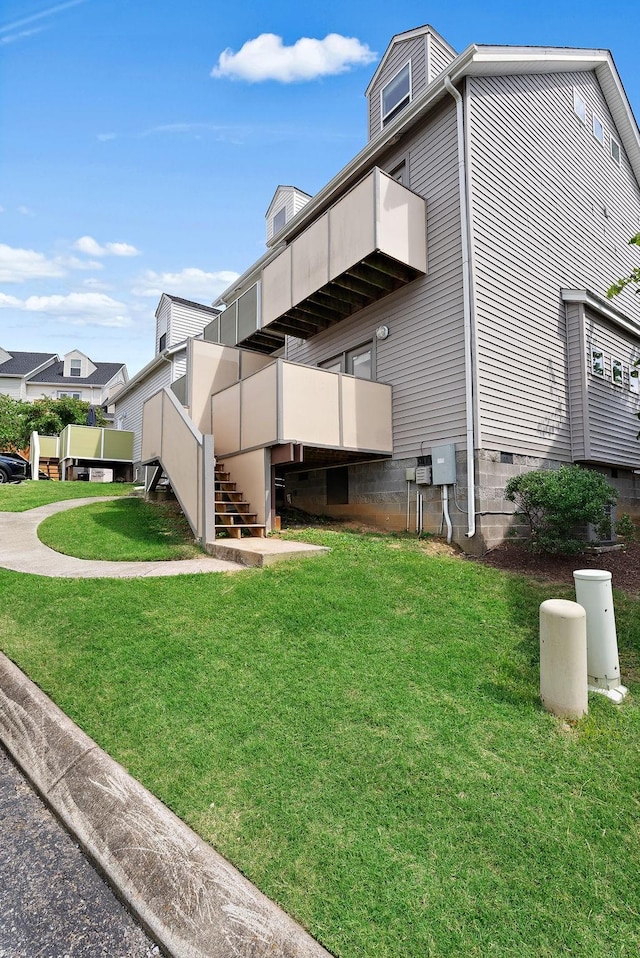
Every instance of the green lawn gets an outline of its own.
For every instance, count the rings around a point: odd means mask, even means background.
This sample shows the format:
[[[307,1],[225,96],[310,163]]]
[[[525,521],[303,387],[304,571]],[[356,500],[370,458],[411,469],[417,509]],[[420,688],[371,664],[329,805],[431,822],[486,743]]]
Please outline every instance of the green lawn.
[[[63,482],[41,480],[37,481],[27,481],[17,484],[0,484],[0,512],[19,512],[54,502],[65,500],[80,498],[106,496],[121,496],[128,495],[134,488],[133,484],[117,483]]]
[[[633,690],[621,708],[594,696],[588,717],[570,727],[542,710],[538,700],[538,606],[545,597],[570,597],[561,587],[536,588],[525,581],[461,559],[428,556],[415,542],[371,535],[308,531],[295,536],[332,546],[330,555],[237,574],[134,580],[48,580],[1,571],[0,646],[90,735],[340,958],[421,958],[425,956],[508,956],[598,958],[640,954],[639,674],[640,605],[617,595],[616,606],[623,675]]]
[[[171,505],[148,503],[138,498],[123,498],[115,501],[90,504],[51,516],[38,527],[39,538],[47,545],[59,552],[85,559],[102,559],[118,561],[151,561],[192,558],[202,555],[202,551],[195,541],[185,517]]]

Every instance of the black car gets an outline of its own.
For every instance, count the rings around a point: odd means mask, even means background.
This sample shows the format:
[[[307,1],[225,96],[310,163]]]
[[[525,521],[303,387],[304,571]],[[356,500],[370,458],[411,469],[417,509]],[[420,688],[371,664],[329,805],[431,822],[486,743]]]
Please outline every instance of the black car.
[[[5,452],[0,452],[0,483],[13,482],[19,482],[29,478],[31,469],[30,463],[17,453]]]

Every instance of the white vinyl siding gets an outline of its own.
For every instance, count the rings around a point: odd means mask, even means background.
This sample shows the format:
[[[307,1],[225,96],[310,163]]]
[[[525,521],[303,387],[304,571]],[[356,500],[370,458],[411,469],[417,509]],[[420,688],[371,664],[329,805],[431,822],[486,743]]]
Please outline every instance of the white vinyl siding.
[[[122,424],[121,429],[132,431],[134,435],[133,448],[133,457],[134,463],[139,463],[141,456],[142,430],[142,415],[144,402],[160,389],[164,387],[169,387],[175,377],[172,377],[172,364],[163,361],[151,374],[138,384],[121,401],[115,400],[115,418],[121,420]]]
[[[630,381],[630,374],[636,369],[635,362],[640,356],[640,338],[634,336],[581,305],[572,303],[567,308],[568,358],[573,455],[574,460],[640,468],[640,445],[636,438],[638,431],[637,413],[640,409],[640,399]],[[602,353],[603,375],[596,374],[593,362],[594,351]],[[615,367],[620,362],[622,378],[619,386],[615,381]]]
[[[426,445],[449,440],[462,442],[465,434],[464,354],[459,204],[455,110],[453,101],[445,101],[441,109],[411,137],[402,142],[402,153],[390,155],[384,166],[392,169],[408,151],[411,174],[411,188],[426,199],[429,260],[428,274],[307,341],[288,339],[288,359],[318,365],[358,346],[374,337],[376,328],[384,323],[391,332],[387,339],[375,342],[375,374],[378,381],[391,384],[393,388],[393,418],[394,458],[419,455],[421,441]]]
[[[20,378],[8,377],[0,377],[0,394],[7,395],[17,399],[21,398],[22,392],[22,381]]]
[[[380,132],[382,128],[381,105],[381,91],[398,73],[410,59],[411,63],[411,88],[413,98],[427,86],[426,71],[426,36],[419,36],[408,40],[399,42],[391,51],[382,71],[369,91],[369,137],[371,138]]]
[[[591,134],[591,126],[572,122],[574,88],[585,100],[589,116],[595,111],[609,129],[615,129],[594,74],[471,78],[471,135],[478,386],[481,446],[518,454],[548,456],[565,461],[572,459],[566,375],[566,341],[565,312],[559,289],[588,289],[602,296],[613,278],[631,269],[633,256],[626,242],[636,232],[640,207],[640,192],[623,153],[619,170]],[[640,317],[640,299],[628,293],[616,305],[631,316]]]

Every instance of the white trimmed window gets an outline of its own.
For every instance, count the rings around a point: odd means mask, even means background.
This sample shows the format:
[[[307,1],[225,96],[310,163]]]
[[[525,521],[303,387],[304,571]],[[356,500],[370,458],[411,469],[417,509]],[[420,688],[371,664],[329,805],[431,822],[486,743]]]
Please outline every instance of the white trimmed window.
[[[633,364],[629,369],[629,388],[630,392],[640,396],[640,370],[637,365]]]
[[[623,371],[623,361],[617,358],[612,358],[611,372],[613,384],[620,387],[623,387],[624,374]]]
[[[616,139],[612,136],[610,136],[610,154],[614,162],[619,166],[621,162],[621,149],[620,145]]]
[[[82,371],[82,362],[79,358],[70,360],[70,365],[69,372],[71,377],[81,377]]]
[[[595,347],[591,351],[591,370],[593,375],[604,378],[605,374],[605,360],[603,351]]]
[[[286,223],[286,208],[284,207],[274,215],[273,220],[273,233],[274,235],[280,231],[284,227]]]
[[[594,136],[599,143],[604,146],[604,140],[605,136],[604,131],[604,127],[603,123],[594,112],[592,122],[592,131]]]
[[[390,122],[411,100],[411,60],[381,89],[381,107],[382,127]]]
[[[82,397],[80,392],[76,392],[58,391],[57,396],[59,398],[70,397],[77,400],[81,400]]]
[[[574,88],[573,93],[574,112],[578,116],[582,123],[586,124],[586,101],[578,91],[578,90]]]

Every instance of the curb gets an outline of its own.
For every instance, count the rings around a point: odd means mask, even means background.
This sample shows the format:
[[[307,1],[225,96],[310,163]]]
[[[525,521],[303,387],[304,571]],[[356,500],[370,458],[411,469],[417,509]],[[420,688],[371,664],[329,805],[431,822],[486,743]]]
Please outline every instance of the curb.
[[[4,655],[0,652],[0,740],[54,812],[75,837],[137,917],[172,958],[329,958],[329,953],[101,749]]]

